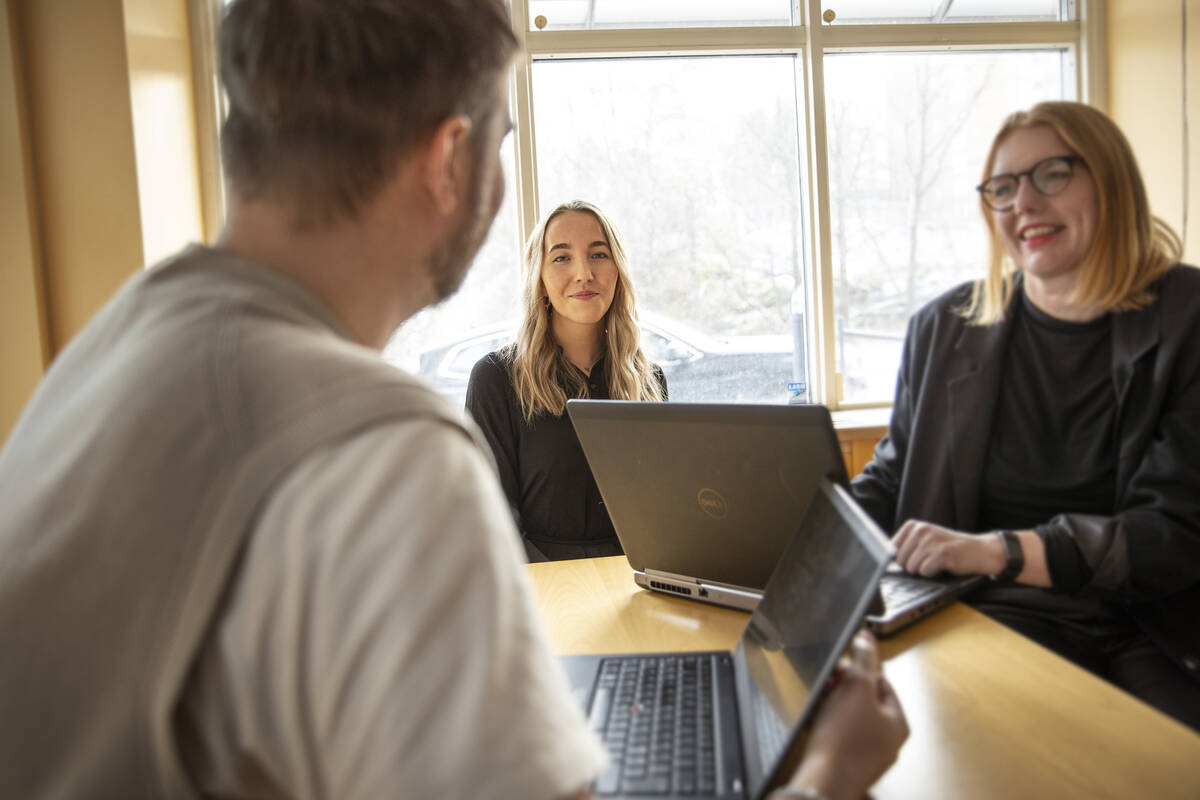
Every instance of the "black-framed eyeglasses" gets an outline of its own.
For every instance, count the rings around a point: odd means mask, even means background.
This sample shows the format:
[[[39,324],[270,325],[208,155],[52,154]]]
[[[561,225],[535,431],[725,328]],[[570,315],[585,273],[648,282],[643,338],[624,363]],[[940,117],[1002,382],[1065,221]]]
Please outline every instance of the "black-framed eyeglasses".
[[[976,187],[986,204],[995,211],[1007,211],[1014,205],[1021,177],[1028,176],[1033,187],[1042,195],[1053,196],[1063,191],[1068,185],[1073,175],[1073,167],[1075,163],[1082,163],[1084,159],[1075,155],[1049,157],[1038,162],[1030,169],[1020,173],[995,175]]]

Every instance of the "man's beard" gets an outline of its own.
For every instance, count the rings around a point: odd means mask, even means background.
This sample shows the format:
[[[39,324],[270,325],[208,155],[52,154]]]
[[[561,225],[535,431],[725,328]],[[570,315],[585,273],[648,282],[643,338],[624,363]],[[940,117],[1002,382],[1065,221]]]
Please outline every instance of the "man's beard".
[[[493,208],[487,209],[483,189],[487,179],[477,174],[470,188],[466,203],[468,211],[454,231],[431,254],[428,265],[428,271],[436,297],[434,302],[441,302],[456,292],[460,287],[471,265],[486,239],[499,208],[499,202],[492,203]],[[476,158],[477,169],[481,162],[481,158]]]

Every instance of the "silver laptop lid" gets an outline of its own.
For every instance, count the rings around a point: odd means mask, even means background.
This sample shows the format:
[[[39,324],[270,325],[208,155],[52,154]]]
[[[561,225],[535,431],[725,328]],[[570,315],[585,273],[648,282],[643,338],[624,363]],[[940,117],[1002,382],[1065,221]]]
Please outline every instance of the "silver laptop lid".
[[[570,400],[566,406],[621,543],[634,570],[666,573],[761,591],[822,478],[847,485],[845,467],[828,410],[822,406],[784,405],[649,403],[622,401]]]

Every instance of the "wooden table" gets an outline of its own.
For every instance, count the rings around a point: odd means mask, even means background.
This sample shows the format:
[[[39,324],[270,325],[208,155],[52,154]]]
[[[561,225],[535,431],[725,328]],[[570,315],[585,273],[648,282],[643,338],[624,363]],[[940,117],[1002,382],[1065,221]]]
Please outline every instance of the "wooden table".
[[[965,798],[1049,798],[1200,799],[1200,735],[961,603],[881,643],[886,673],[901,698],[912,732],[896,764],[873,789],[874,798]],[[618,557],[528,565],[551,645],[561,654],[731,649],[749,617],[745,613],[648,592],[635,585],[626,559]]]

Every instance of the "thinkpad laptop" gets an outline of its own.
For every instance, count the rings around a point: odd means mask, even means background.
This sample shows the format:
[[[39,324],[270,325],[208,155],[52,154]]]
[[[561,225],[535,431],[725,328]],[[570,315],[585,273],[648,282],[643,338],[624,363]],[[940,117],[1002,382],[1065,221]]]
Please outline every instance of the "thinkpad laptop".
[[[893,547],[840,486],[822,480],[795,536],[788,543],[734,651],[612,656],[565,656],[561,659],[592,726],[610,750],[610,766],[593,787],[598,797],[678,797],[762,798],[790,772],[797,743],[828,680],[870,605],[878,582],[893,554]]]
[[[572,399],[566,407],[637,583],[647,589],[750,611],[757,605],[771,573],[822,479],[848,486],[845,466],[829,412],[821,405],[781,405],[658,403]],[[978,583],[981,578],[928,579],[909,576],[898,570],[889,571],[867,623],[879,635],[889,635],[946,605]]]

